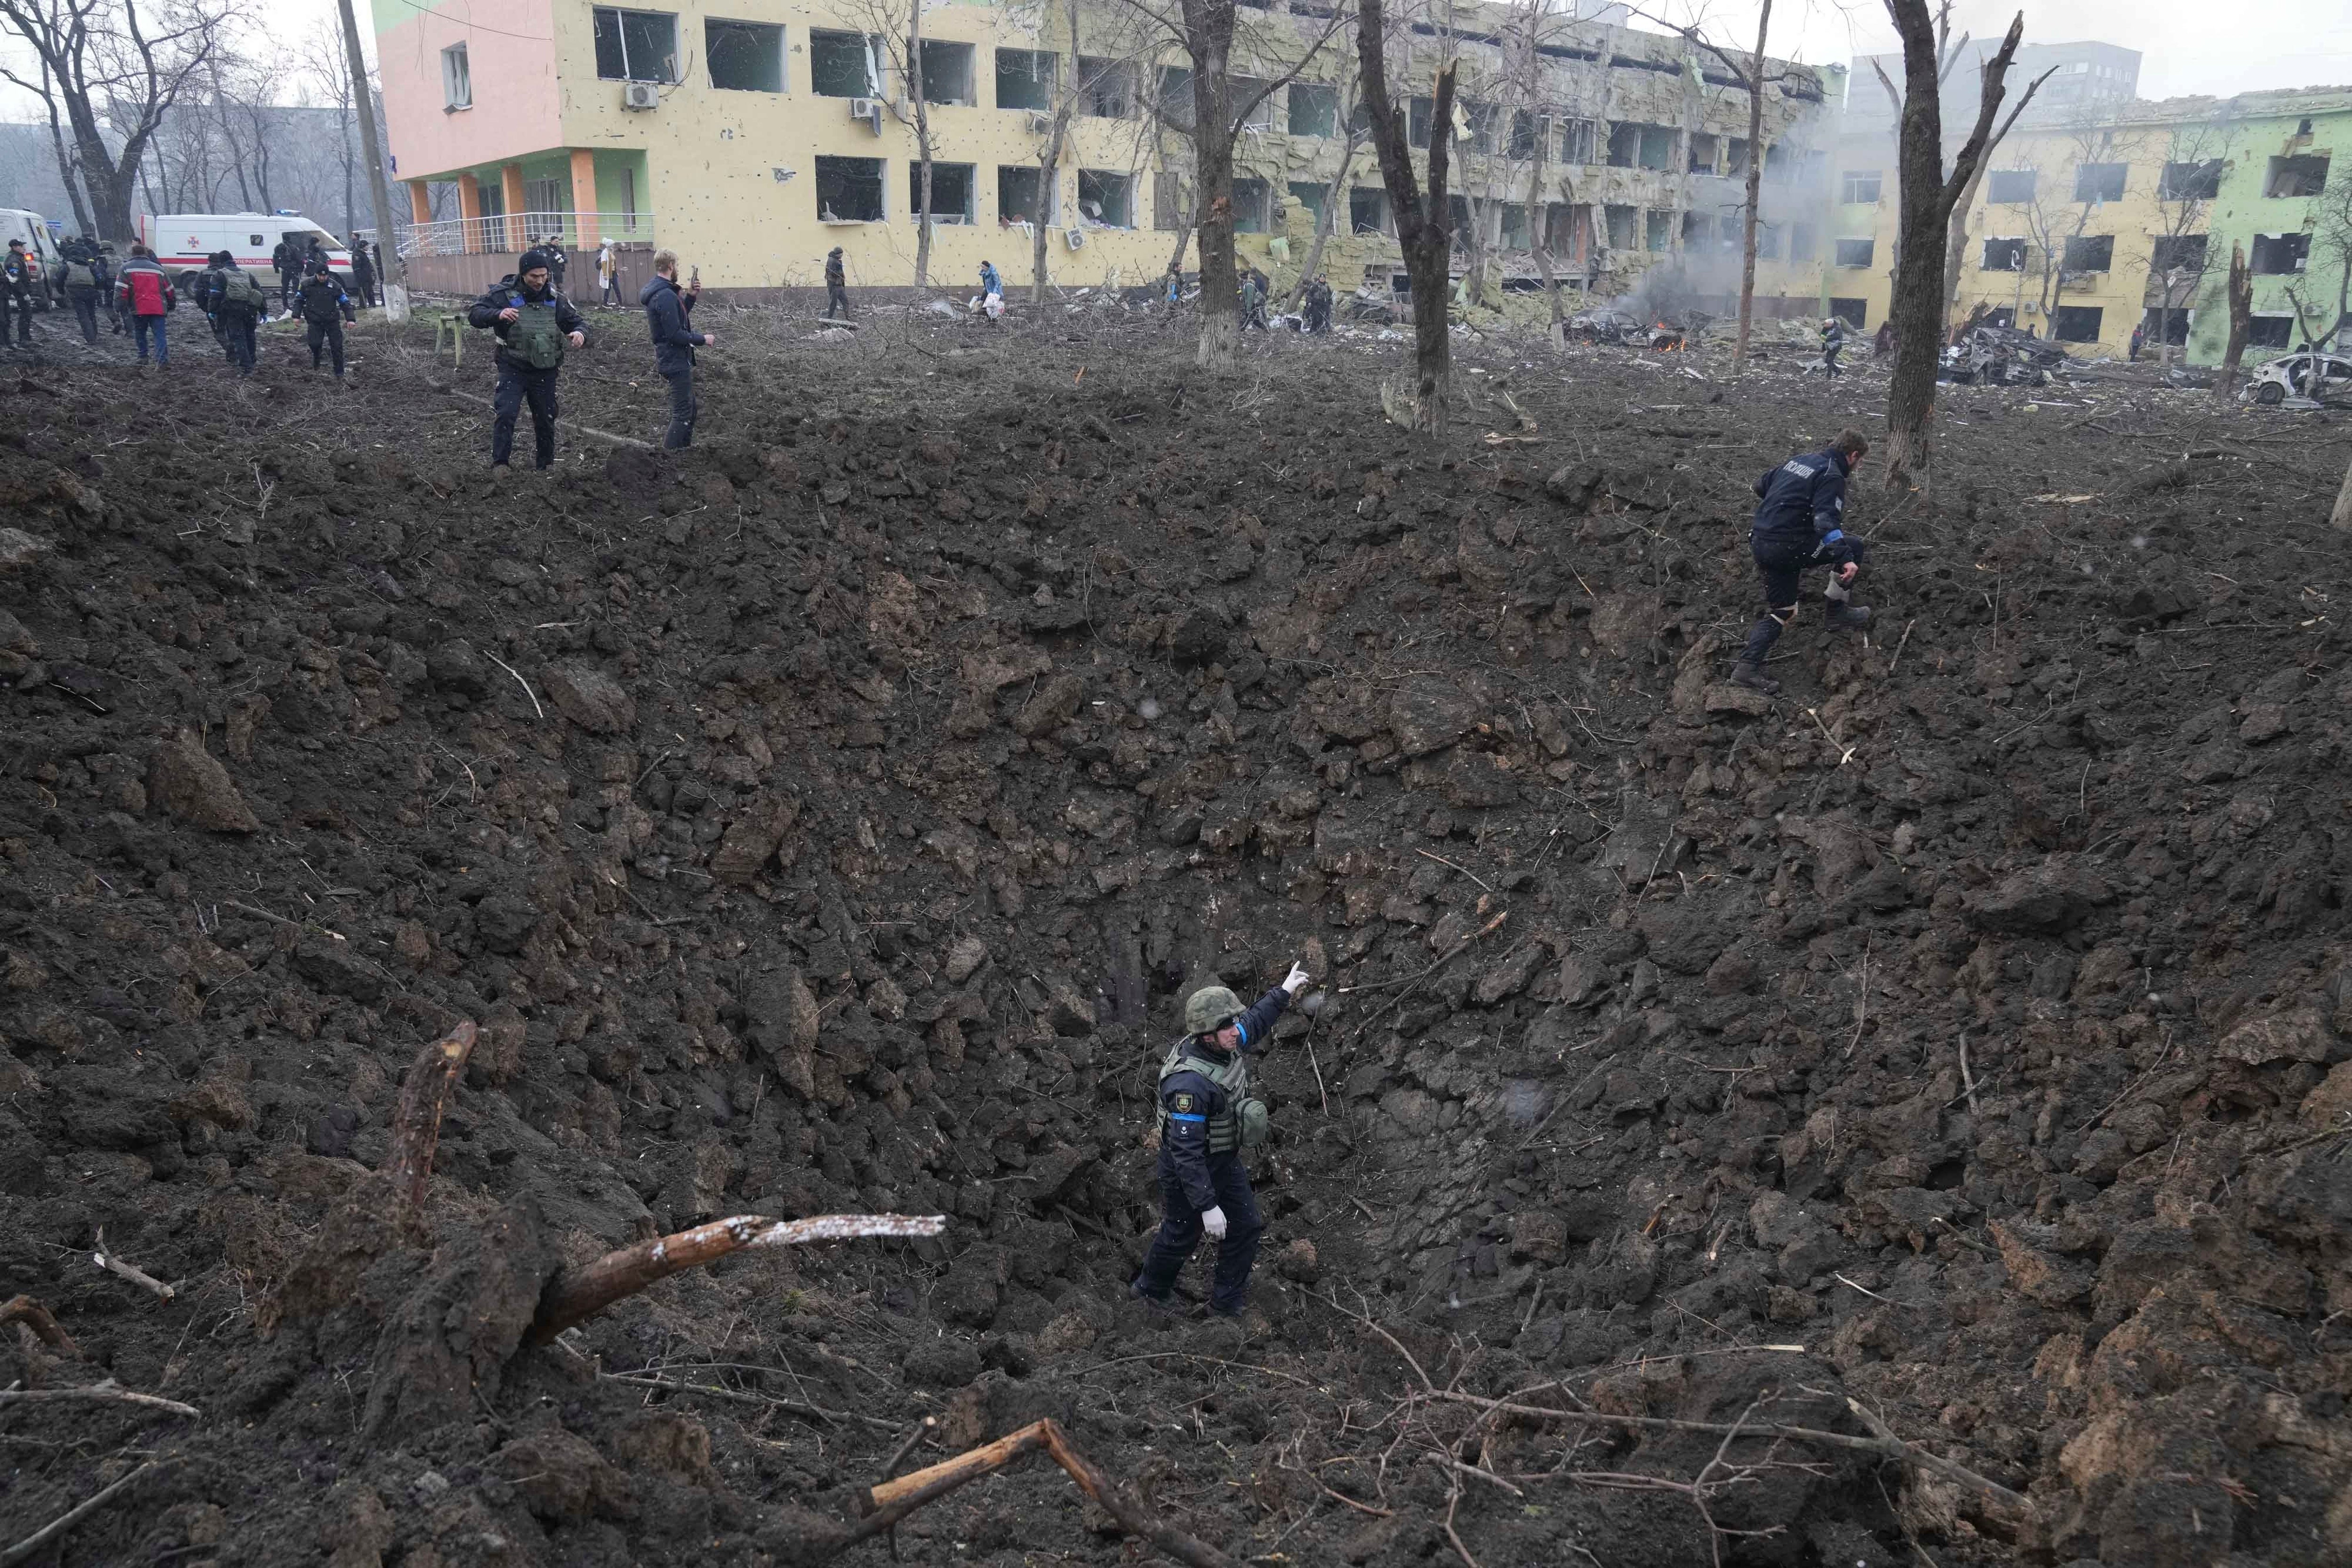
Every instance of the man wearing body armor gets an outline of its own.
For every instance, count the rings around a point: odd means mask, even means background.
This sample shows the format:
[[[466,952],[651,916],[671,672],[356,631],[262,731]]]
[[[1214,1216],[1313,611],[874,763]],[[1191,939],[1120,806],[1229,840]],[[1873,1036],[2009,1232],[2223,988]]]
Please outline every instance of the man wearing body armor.
[[[1263,1224],[1241,1159],[1242,1151],[1265,1140],[1267,1109],[1250,1092],[1247,1055],[1269,1040],[1275,1025],[1291,999],[1309,983],[1306,970],[1294,963],[1287,978],[1245,1010],[1234,991],[1213,984],[1196,992],[1185,1003],[1185,1034],[1171,1048],[1160,1071],[1159,1173],[1164,1218],[1130,1292],[1150,1304],[1166,1306],[1177,1275],[1204,1233],[1219,1244],[1210,1305],[1212,1312],[1229,1317],[1241,1316]]]
[[[494,471],[503,471],[509,464],[515,428],[521,407],[527,401],[532,415],[537,468],[545,469],[553,462],[557,414],[556,377],[566,349],[584,346],[584,321],[553,285],[547,255],[536,249],[522,254],[516,275],[500,282],[473,304],[467,315],[472,327],[494,331],[499,340],[491,462]]]

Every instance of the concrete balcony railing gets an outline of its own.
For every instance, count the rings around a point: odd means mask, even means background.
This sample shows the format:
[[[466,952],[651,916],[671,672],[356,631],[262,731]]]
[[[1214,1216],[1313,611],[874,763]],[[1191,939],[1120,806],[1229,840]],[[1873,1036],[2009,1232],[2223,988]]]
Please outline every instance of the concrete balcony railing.
[[[569,251],[593,250],[605,240],[632,245],[650,245],[654,233],[653,214],[639,211],[632,213],[529,212],[403,226],[396,233],[399,253],[405,258],[517,253],[552,235]]]

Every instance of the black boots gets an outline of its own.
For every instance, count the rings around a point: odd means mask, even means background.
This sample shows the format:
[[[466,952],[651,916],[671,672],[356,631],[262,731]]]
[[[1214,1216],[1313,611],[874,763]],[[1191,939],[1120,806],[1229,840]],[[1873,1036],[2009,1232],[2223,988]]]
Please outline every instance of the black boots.
[[[1760,664],[1743,659],[1735,664],[1731,677],[1733,684],[1769,695],[1778,693],[1780,683],[1765,674]]]
[[[1855,631],[1868,626],[1873,619],[1870,606],[1832,601],[1828,606],[1826,614],[1827,623],[1832,630]]]

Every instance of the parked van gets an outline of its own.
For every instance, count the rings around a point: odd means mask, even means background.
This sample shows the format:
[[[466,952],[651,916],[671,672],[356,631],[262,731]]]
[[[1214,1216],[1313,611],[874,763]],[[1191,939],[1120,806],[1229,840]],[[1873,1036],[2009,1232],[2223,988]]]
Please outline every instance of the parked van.
[[[221,214],[148,214],[139,219],[140,239],[153,251],[159,266],[173,278],[175,287],[184,287],[206,267],[213,252],[228,250],[240,268],[265,279],[274,278],[273,255],[281,239],[306,252],[312,236],[320,237],[331,269],[340,279],[349,283],[352,265],[348,249],[328,230],[310,218],[288,214],[264,214],[247,213]]]
[[[62,276],[62,267],[58,258],[58,246],[47,220],[41,215],[27,210],[0,208],[0,250],[5,250],[8,239],[23,240],[34,270],[33,305],[37,309],[48,309],[53,302],[51,289]]]

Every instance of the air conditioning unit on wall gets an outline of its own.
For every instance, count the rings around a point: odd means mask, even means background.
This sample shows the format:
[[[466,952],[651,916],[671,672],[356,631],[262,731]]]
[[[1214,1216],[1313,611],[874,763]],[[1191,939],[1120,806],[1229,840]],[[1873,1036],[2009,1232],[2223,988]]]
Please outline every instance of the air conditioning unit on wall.
[[[629,110],[651,110],[659,108],[660,97],[657,83],[631,81],[624,84],[623,109]]]
[[[850,119],[866,120],[877,136],[880,132],[884,109],[880,99],[866,98],[854,98],[848,100]]]
[[[1030,132],[1038,135],[1047,135],[1051,133],[1055,120],[1051,114],[1032,110],[1028,114],[1027,122]]]

